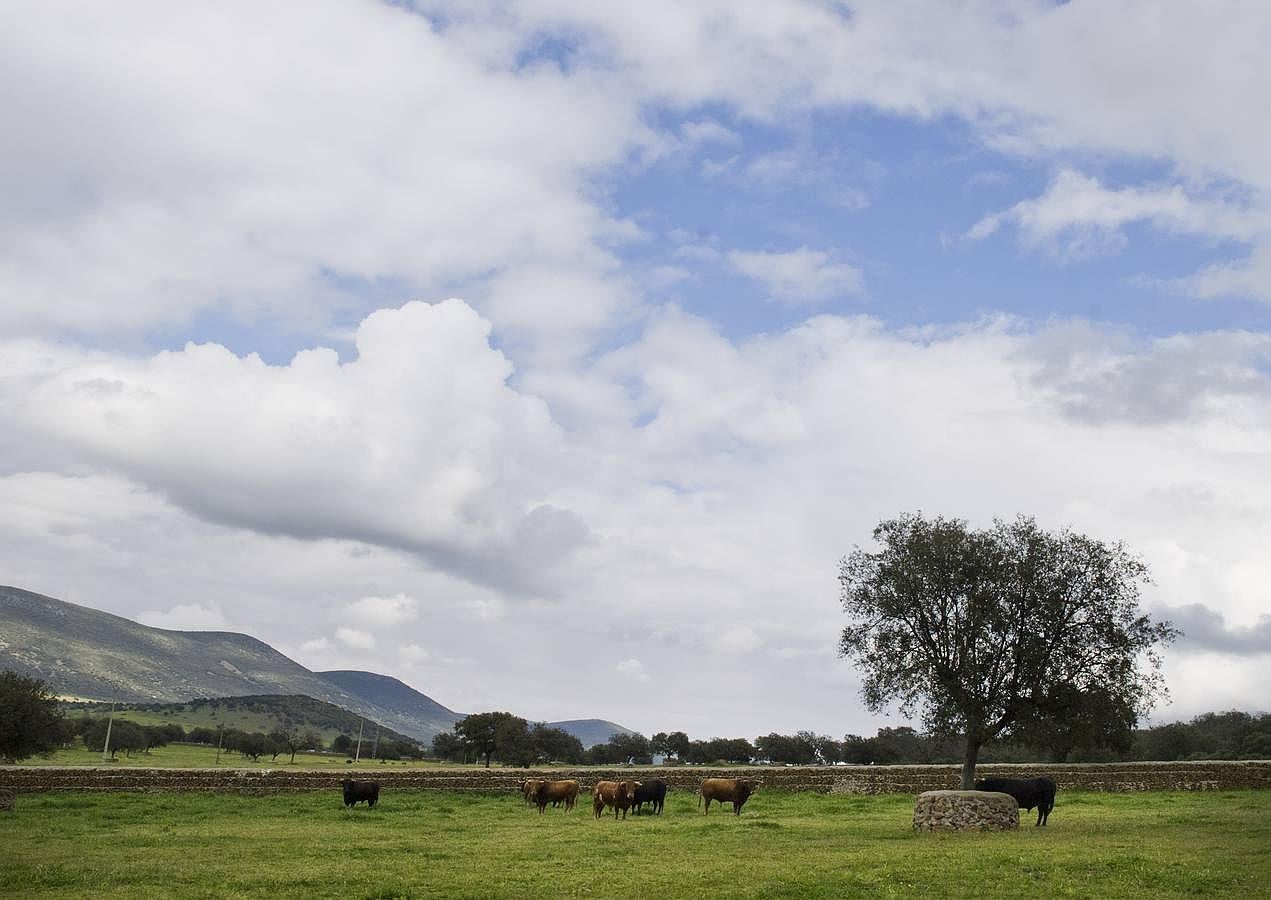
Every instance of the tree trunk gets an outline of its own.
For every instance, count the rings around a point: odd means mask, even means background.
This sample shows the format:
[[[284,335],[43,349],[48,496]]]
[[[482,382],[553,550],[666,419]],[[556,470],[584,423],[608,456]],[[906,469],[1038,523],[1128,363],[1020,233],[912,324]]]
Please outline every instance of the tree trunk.
[[[968,734],[966,740],[966,744],[961,773],[961,790],[972,790],[974,786],[976,764],[982,743],[980,739]]]

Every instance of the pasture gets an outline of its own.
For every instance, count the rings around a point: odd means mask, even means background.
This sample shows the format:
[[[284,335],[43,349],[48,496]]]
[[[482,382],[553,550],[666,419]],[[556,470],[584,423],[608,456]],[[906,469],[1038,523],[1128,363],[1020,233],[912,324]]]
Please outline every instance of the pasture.
[[[915,834],[910,827],[914,798],[907,795],[863,796],[759,792],[738,817],[716,809],[706,818],[689,792],[671,791],[663,816],[595,820],[586,797],[571,814],[551,809],[541,816],[516,796],[386,791],[375,809],[344,810],[339,791],[259,796],[199,794],[22,794],[14,812],[0,814],[0,894],[28,897],[126,896],[341,897],[521,897],[540,896],[671,897],[711,895],[745,897],[927,896],[944,897],[1068,896],[1072,897],[1271,896],[1271,791],[1111,794],[1061,792],[1049,827],[988,834]]]
[[[232,752],[221,751],[218,763],[216,746],[174,743],[145,752],[137,751],[128,756],[121,750],[114,759],[103,761],[101,751],[79,747],[59,749],[47,757],[32,757],[21,764],[29,766],[88,766],[150,768],[269,768],[274,769],[292,767],[299,769],[338,767],[342,770],[349,770],[348,755],[325,752],[297,752],[295,765],[289,762],[291,754],[283,753],[273,760],[268,753],[255,762]],[[434,768],[455,765],[436,761],[381,761],[364,758],[358,764],[358,771],[364,771],[366,777],[374,777],[374,773],[385,768]]]

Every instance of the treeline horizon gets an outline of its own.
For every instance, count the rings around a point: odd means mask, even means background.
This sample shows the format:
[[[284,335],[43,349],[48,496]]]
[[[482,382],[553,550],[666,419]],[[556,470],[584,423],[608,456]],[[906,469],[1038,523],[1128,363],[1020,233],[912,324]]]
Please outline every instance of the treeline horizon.
[[[584,749],[576,737],[541,723],[532,724],[508,713],[482,713],[456,723],[455,730],[435,736],[432,747],[435,757],[457,763],[496,762],[521,767],[554,762],[578,765],[650,765],[660,756],[663,764],[729,764],[832,765],[961,764],[964,742],[960,735],[939,736],[921,733],[909,726],[881,727],[872,738],[847,733],[841,741],[809,731],[786,734],[772,733],[755,738],[715,738],[693,741],[683,732],[615,734],[607,742]],[[1271,758],[1271,715],[1232,711],[1203,713],[1190,720],[1134,729],[1049,729],[1029,731],[1023,738],[986,744],[979,762],[1026,763],[1160,761]]]

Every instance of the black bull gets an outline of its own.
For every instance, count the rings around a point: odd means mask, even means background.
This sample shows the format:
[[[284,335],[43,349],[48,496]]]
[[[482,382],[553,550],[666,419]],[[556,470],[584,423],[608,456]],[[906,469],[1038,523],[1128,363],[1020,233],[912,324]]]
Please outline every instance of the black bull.
[[[1027,779],[991,777],[974,781],[975,790],[1005,793],[1013,797],[1021,809],[1031,810],[1036,807],[1038,811],[1036,826],[1047,824],[1049,813],[1053,810],[1056,792],[1056,783],[1048,777],[1039,777]]]
[[[636,789],[633,803],[635,814],[640,814],[643,804],[649,803],[652,811],[658,815],[662,814],[667,790],[667,783],[661,778],[641,779]]]
[[[378,782],[372,781],[361,782],[346,778],[341,782],[345,806],[350,807],[361,801],[366,801],[369,807],[375,806],[378,800],[380,787]]]

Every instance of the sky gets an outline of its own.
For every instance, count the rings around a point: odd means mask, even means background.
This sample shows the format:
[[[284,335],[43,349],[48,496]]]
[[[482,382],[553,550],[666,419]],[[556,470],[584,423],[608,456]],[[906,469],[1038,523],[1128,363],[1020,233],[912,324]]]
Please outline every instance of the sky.
[[[1230,708],[1264,712],[1271,671],[1271,94],[1271,7],[1259,2],[909,2],[481,0],[305,3],[58,3],[0,7],[0,323],[0,581],[159,626],[247,631],[313,669],[352,668],[392,674],[458,712],[509,710],[536,721],[600,716],[641,731],[732,737],[807,729],[837,737],[907,723],[896,713],[864,710],[853,665],[839,658],[838,564],[883,520],[907,512],[958,517],[979,528],[1021,514],[1127,546],[1151,568],[1142,606],[1186,632],[1164,655],[1169,697],[1151,713],[1157,723]]]

